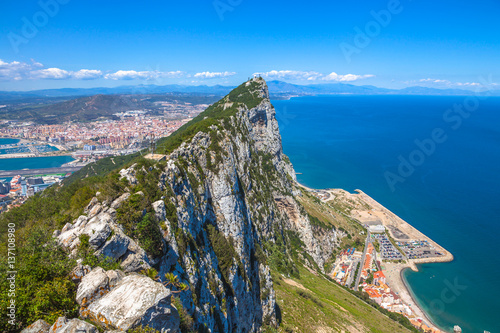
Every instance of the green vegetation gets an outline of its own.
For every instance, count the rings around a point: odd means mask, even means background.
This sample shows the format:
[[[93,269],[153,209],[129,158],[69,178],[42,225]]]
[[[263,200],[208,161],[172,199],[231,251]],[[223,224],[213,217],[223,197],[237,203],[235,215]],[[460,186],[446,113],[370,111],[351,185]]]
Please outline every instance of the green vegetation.
[[[135,328],[127,331],[129,333],[160,333],[159,331],[152,328],[148,326],[139,326]]]
[[[183,306],[182,303],[178,297],[172,297],[172,302],[173,304],[177,309],[179,313],[180,319],[180,329],[181,333],[193,333],[195,332],[194,325],[195,327],[194,319],[189,314]]]
[[[299,235],[293,231],[287,230],[284,235],[276,231],[275,230],[274,242],[270,241],[267,241],[263,243],[264,248],[267,253],[267,262],[270,268],[287,276],[299,277],[299,272],[294,261],[301,261],[305,256],[309,263],[312,259],[304,250],[305,245],[300,239]]]
[[[112,270],[121,269],[120,263],[112,258],[103,256],[97,257],[93,254],[94,250],[90,246],[89,241],[90,237],[86,234],[82,234],[79,239],[80,243],[78,250],[78,256],[83,259],[82,264],[84,265],[88,265],[93,268],[98,266],[106,270]]]
[[[334,228],[347,234],[348,235],[341,240],[340,248],[359,247],[363,246],[363,245],[367,235],[359,235],[366,230],[357,222],[343,213],[339,207],[344,206],[339,199],[334,202],[330,201],[325,203],[320,201],[319,199],[307,191],[302,188],[302,196],[296,197],[299,203],[303,206],[304,210],[309,216],[311,223],[316,226],[328,229]]]
[[[68,277],[70,271],[75,265],[75,261],[68,258],[67,254],[58,247],[49,231],[42,226],[34,226],[26,233],[22,230],[17,234],[16,243],[16,259],[15,268],[17,272],[15,282],[16,318],[16,326],[14,330],[18,330],[39,319],[44,319],[51,324],[60,316],[76,317],[78,313],[78,306],[75,300],[76,286]],[[7,248],[6,243],[1,244],[2,254],[0,258],[0,308],[3,314],[7,313],[7,307],[10,303],[10,286],[7,278],[11,276],[7,261],[7,256],[3,251]],[[4,317],[0,322],[0,331],[6,332],[14,329]]]
[[[7,258],[7,238],[9,225],[16,225],[16,289],[17,331],[40,318],[51,324],[60,316],[76,317],[78,313],[78,306],[75,300],[76,285],[69,278],[70,271],[76,264],[56,243],[52,237],[53,230],[62,228],[66,223],[70,223],[83,213],[83,210],[97,191],[101,192],[101,199],[110,201],[122,193],[128,184],[121,181],[116,170],[104,176],[95,176],[86,178],[70,177],[64,186],[53,186],[29,199],[22,206],[0,215],[0,308],[5,310],[10,299],[8,295],[9,286],[7,278],[8,267]],[[93,267],[100,266],[106,269],[119,269],[119,263],[107,258],[94,256],[88,242],[88,236],[82,235],[78,255],[87,264]],[[140,244],[150,248],[151,252],[155,253],[154,241],[158,239],[151,216],[139,226],[138,236]],[[140,184],[144,192],[144,200],[151,200],[158,197],[156,191],[149,191],[150,187],[147,183],[152,181],[152,177],[144,177]],[[0,330],[5,331],[13,329],[7,322],[2,320],[0,324]],[[95,166],[104,173],[107,166],[99,167],[101,160]],[[172,214],[172,207],[168,204],[167,211]],[[141,199],[135,198],[142,206]],[[138,204],[132,200],[131,206]]]
[[[282,313],[282,321],[279,328],[279,332],[316,332],[321,330],[328,331],[330,327],[335,331],[344,331],[348,332],[355,331],[386,332],[418,332],[412,326],[408,327],[392,320],[369,304],[360,299],[344,288],[320,274],[314,274],[299,265],[300,278],[292,278],[293,282],[284,278],[276,270],[272,272],[277,301]]]
[[[309,219],[312,225],[318,227],[325,229],[329,229],[327,224],[316,217],[311,215],[312,214],[308,214]]]
[[[139,241],[139,245],[149,254],[155,257],[160,256],[163,252],[164,248],[163,243],[163,239],[159,224],[154,215],[147,213],[137,225],[135,233],[136,237]]]
[[[174,287],[178,290],[171,292],[176,293],[177,293],[188,290],[190,288],[184,283],[180,283],[178,277],[176,276],[172,273],[166,273],[165,276],[165,280],[164,285],[167,286],[171,286],[170,288]]]
[[[351,288],[354,288],[356,283],[356,280],[358,276],[361,263],[359,262],[358,261],[354,275],[354,278],[351,285]]]
[[[160,168],[156,166],[150,161],[143,159],[139,159],[135,168],[136,172],[136,176],[138,184],[134,186],[129,186],[138,193],[132,194],[117,210],[117,222],[123,226],[126,234],[130,237],[136,239],[141,247],[150,255],[154,257],[160,256],[164,250],[162,234],[159,222],[151,211],[151,204],[161,198],[161,193],[158,188],[157,184],[160,172]]]
[[[207,225],[206,228],[212,247],[217,257],[219,264],[219,268],[225,280],[225,283],[229,283],[229,274],[235,260],[238,265],[238,271],[241,276],[245,276],[245,272],[239,256],[234,247],[234,242],[232,238],[226,238],[223,233],[218,230],[212,225]]]
[[[107,176],[110,172],[121,169],[125,166],[132,163],[135,159],[140,158],[140,153],[133,154],[121,156],[107,157],[102,159],[94,163],[89,164],[74,173],[68,178],[64,180],[64,184],[67,185],[72,183],[83,179],[89,177],[103,177]]]

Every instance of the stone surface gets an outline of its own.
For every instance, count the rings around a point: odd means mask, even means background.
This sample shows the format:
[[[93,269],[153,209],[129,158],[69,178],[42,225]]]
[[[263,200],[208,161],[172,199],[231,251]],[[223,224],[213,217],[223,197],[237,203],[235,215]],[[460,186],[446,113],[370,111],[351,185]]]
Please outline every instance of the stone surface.
[[[145,276],[133,273],[118,281],[116,287],[99,299],[89,304],[82,312],[82,316],[95,322],[107,329],[117,329],[126,330],[138,326],[148,326],[163,332],[178,332],[180,320],[177,310],[171,304],[171,292],[160,283],[156,282]]]
[[[89,273],[83,277],[81,282],[78,287],[76,296],[76,300],[78,304],[84,307],[93,302],[101,297],[109,291],[109,278],[105,271],[100,267],[96,267]]]
[[[95,255],[102,255],[119,260],[125,273],[136,272],[155,266],[161,279],[170,271],[191,288],[178,294],[184,308],[194,319],[197,325],[204,325],[211,331],[233,331],[236,326],[238,332],[260,332],[263,322],[276,323],[276,301],[269,267],[255,261],[257,246],[263,247],[263,240],[272,242],[276,231],[287,230],[295,231],[305,245],[304,249],[316,262],[320,268],[338,244],[335,230],[316,230],[294,196],[301,193],[294,184],[295,174],[293,167],[283,152],[275,110],[268,99],[269,95],[264,80],[254,79],[258,86],[254,92],[263,98],[259,105],[251,109],[240,103],[234,116],[210,127],[212,134],[200,132],[171,152],[165,164],[158,164],[142,171],[147,173],[156,167],[159,174],[158,185],[163,197],[145,209],[154,213],[160,224],[166,250],[160,258],[149,258],[137,242],[123,233],[123,228],[116,222],[116,210],[130,195],[137,183],[135,165],[119,172],[132,186],[110,205],[93,199],[86,209],[87,216],[81,216],[56,237],[62,245],[76,253],[81,233],[91,236]],[[141,275],[117,276],[121,273],[98,272],[92,285],[88,282],[86,291],[79,294],[79,301],[89,297],[94,301],[86,303],[82,313],[107,329],[126,327],[148,322],[162,323],[164,317],[175,324],[177,314],[160,285]],[[212,245],[206,228],[211,225],[233,243],[237,255],[229,269],[228,276],[223,276],[217,254]],[[165,202],[170,202],[175,206],[177,216],[167,222]],[[90,291],[107,284],[109,291],[96,299]],[[164,299],[158,299],[142,287],[151,284],[154,291]],[[192,290],[196,290],[197,304],[194,304]],[[231,106],[231,102],[226,100],[224,105]],[[128,318],[137,318],[132,323]]]
[[[47,333],[51,327],[48,323],[41,319],[39,320],[38,320],[26,328],[21,331],[21,333]]]
[[[110,207],[114,209],[115,209],[119,208],[124,201],[125,201],[130,197],[130,193],[126,192],[119,197],[113,201]]]
[[[94,196],[86,207],[85,206],[84,213],[88,213],[98,202],[98,199],[95,197]]]
[[[98,329],[93,325],[79,319],[73,319],[69,320],[65,317],[59,317],[52,327],[50,328],[49,333],[99,333]]]
[[[137,179],[135,176],[135,168],[136,164],[133,164],[132,166],[126,169],[123,169],[119,171],[121,178],[126,178],[128,182],[132,185],[136,184],[137,183]]]
[[[71,278],[73,282],[80,282],[84,276],[90,272],[91,271],[91,267],[87,265],[83,265],[79,262],[73,269],[70,273],[70,278]]]
[[[106,241],[108,237],[111,233],[111,228],[108,221],[102,218],[100,219],[96,218],[89,221],[82,233],[89,235],[89,243],[92,248],[97,249]]]
[[[123,256],[127,252],[130,242],[130,238],[125,235],[122,230],[116,227],[113,227],[113,234],[110,239],[106,241],[106,243],[94,253],[98,256],[102,256],[112,258],[117,260]]]
[[[154,202],[152,205],[153,209],[155,212],[155,216],[157,217],[158,221],[165,221],[166,219],[166,209],[165,204],[163,200],[161,200]]]

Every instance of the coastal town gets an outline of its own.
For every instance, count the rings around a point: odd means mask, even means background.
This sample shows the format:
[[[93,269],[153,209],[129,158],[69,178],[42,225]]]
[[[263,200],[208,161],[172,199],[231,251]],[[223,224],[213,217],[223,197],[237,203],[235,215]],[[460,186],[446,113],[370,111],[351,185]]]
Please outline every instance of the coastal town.
[[[341,285],[365,295],[383,309],[403,315],[418,329],[427,333],[442,333],[418,305],[406,283],[403,273],[405,269],[417,270],[416,264],[430,262],[442,262],[451,261],[453,257],[450,253],[361,191],[354,194],[339,189],[319,190],[308,189],[311,193],[324,202],[337,201],[349,202],[352,207],[350,215],[367,230],[367,235],[364,248],[356,248],[352,247],[344,249],[337,255],[330,272],[327,272],[331,278]],[[461,327],[455,326],[455,332],[461,332]]]
[[[44,125],[29,123],[22,123],[15,121],[3,121],[0,125],[0,137],[20,139],[20,143],[0,146],[0,158],[34,157],[44,155],[65,155],[72,154],[79,158],[98,157],[124,154],[123,150],[142,148],[152,138],[159,138],[168,136],[205,108],[207,105],[197,105],[195,110],[188,113],[182,118],[174,119],[150,115],[144,110],[129,111],[117,114],[118,120],[105,119],[86,123],[74,123],[70,122],[62,124]]]
[[[147,110],[132,110],[115,114],[116,120],[105,119],[89,122],[70,122],[61,124],[43,125],[27,122],[5,120],[0,123],[0,137],[16,139],[14,143],[7,143],[0,145],[0,159],[16,159],[55,156],[69,156],[74,160],[62,166],[77,169],[105,157],[131,154],[150,147],[152,143],[160,138],[168,136],[209,106],[205,104],[161,102],[156,102],[163,112],[159,115],[153,114]],[[30,197],[54,184],[61,182],[72,173],[55,171],[45,174],[39,174],[34,169],[33,174],[25,175],[16,174],[11,177],[3,177],[0,181],[0,213],[21,205]]]

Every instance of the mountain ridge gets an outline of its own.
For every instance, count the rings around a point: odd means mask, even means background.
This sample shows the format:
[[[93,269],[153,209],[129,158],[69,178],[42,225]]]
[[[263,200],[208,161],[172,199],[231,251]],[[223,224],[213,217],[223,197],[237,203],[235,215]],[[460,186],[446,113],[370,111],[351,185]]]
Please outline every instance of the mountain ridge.
[[[180,93],[201,94],[209,94],[224,95],[230,92],[236,86],[213,85],[215,86],[201,85],[195,86],[187,85],[171,84],[169,85],[144,85],[109,87],[49,89],[26,91],[0,91],[0,100],[8,101],[23,98],[50,97],[68,97],[85,96],[101,94],[131,94],[135,95],[146,94]],[[419,86],[414,86],[398,89],[394,89],[378,87],[371,85],[356,85],[344,83],[331,83],[302,85],[276,80],[272,80],[267,83],[272,96],[276,94],[291,94],[295,93],[304,94],[324,94],[341,93],[364,94],[419,94],[442,95],[471,95],[476,93],[472,90],[451,88],[435,88]],[[490,90],[488,94],[497,96],[500,95],[500,90]]]

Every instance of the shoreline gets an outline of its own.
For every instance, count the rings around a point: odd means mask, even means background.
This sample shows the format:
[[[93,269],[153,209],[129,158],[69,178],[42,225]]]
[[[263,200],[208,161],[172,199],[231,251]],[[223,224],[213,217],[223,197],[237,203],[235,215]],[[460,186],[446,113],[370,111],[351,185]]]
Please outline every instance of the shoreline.
[[[408,283],[404,276],[404,272],[409,268],[407,266],[406,268],[402,268],[400,271],[400,278],[404,286],[408,292],[414,304],[419,308],[422,313],[424,317],[430,324],[429,326],[435,327],[441,330],[444,330],[438,326],[429,315],[426,311],[425,312],[419,304],[418,306],[418,303],[416,299],[416,297],[412,291],[411,288]]]
[[[416,239],[426,240],[444,255],[440,257],[436,257],[416,259],[406,259],[406,263],[381,262],[382,270],[386,276],[387,283],[393,291],[397,293],[405,303],[409,306],[416,317],[420,317],[425,324],[431,328],[440,332],[446,332],[435,323],[428,313],[420,306],[411,290],[409,284],[404,277],[404,270],[409,269],[418,272],[417,264],[445,262],[449,262],[454,260],[453,255],[443,247],[395,214],[368,195],[357,188],[354,194],[341,189],[312,189],[296,181],[298,186],[308,191],[320,194],[324,198],[320,200],[324,202],[337,200],[341,200],[353,203],[354,206],[349,215],[363,225],[378,224],[382,224],[393,239],[400,241]],[[400,233],[404,234],[409,239],[402,239],[399,237],[395,237],[393,230],[397,230]]]

